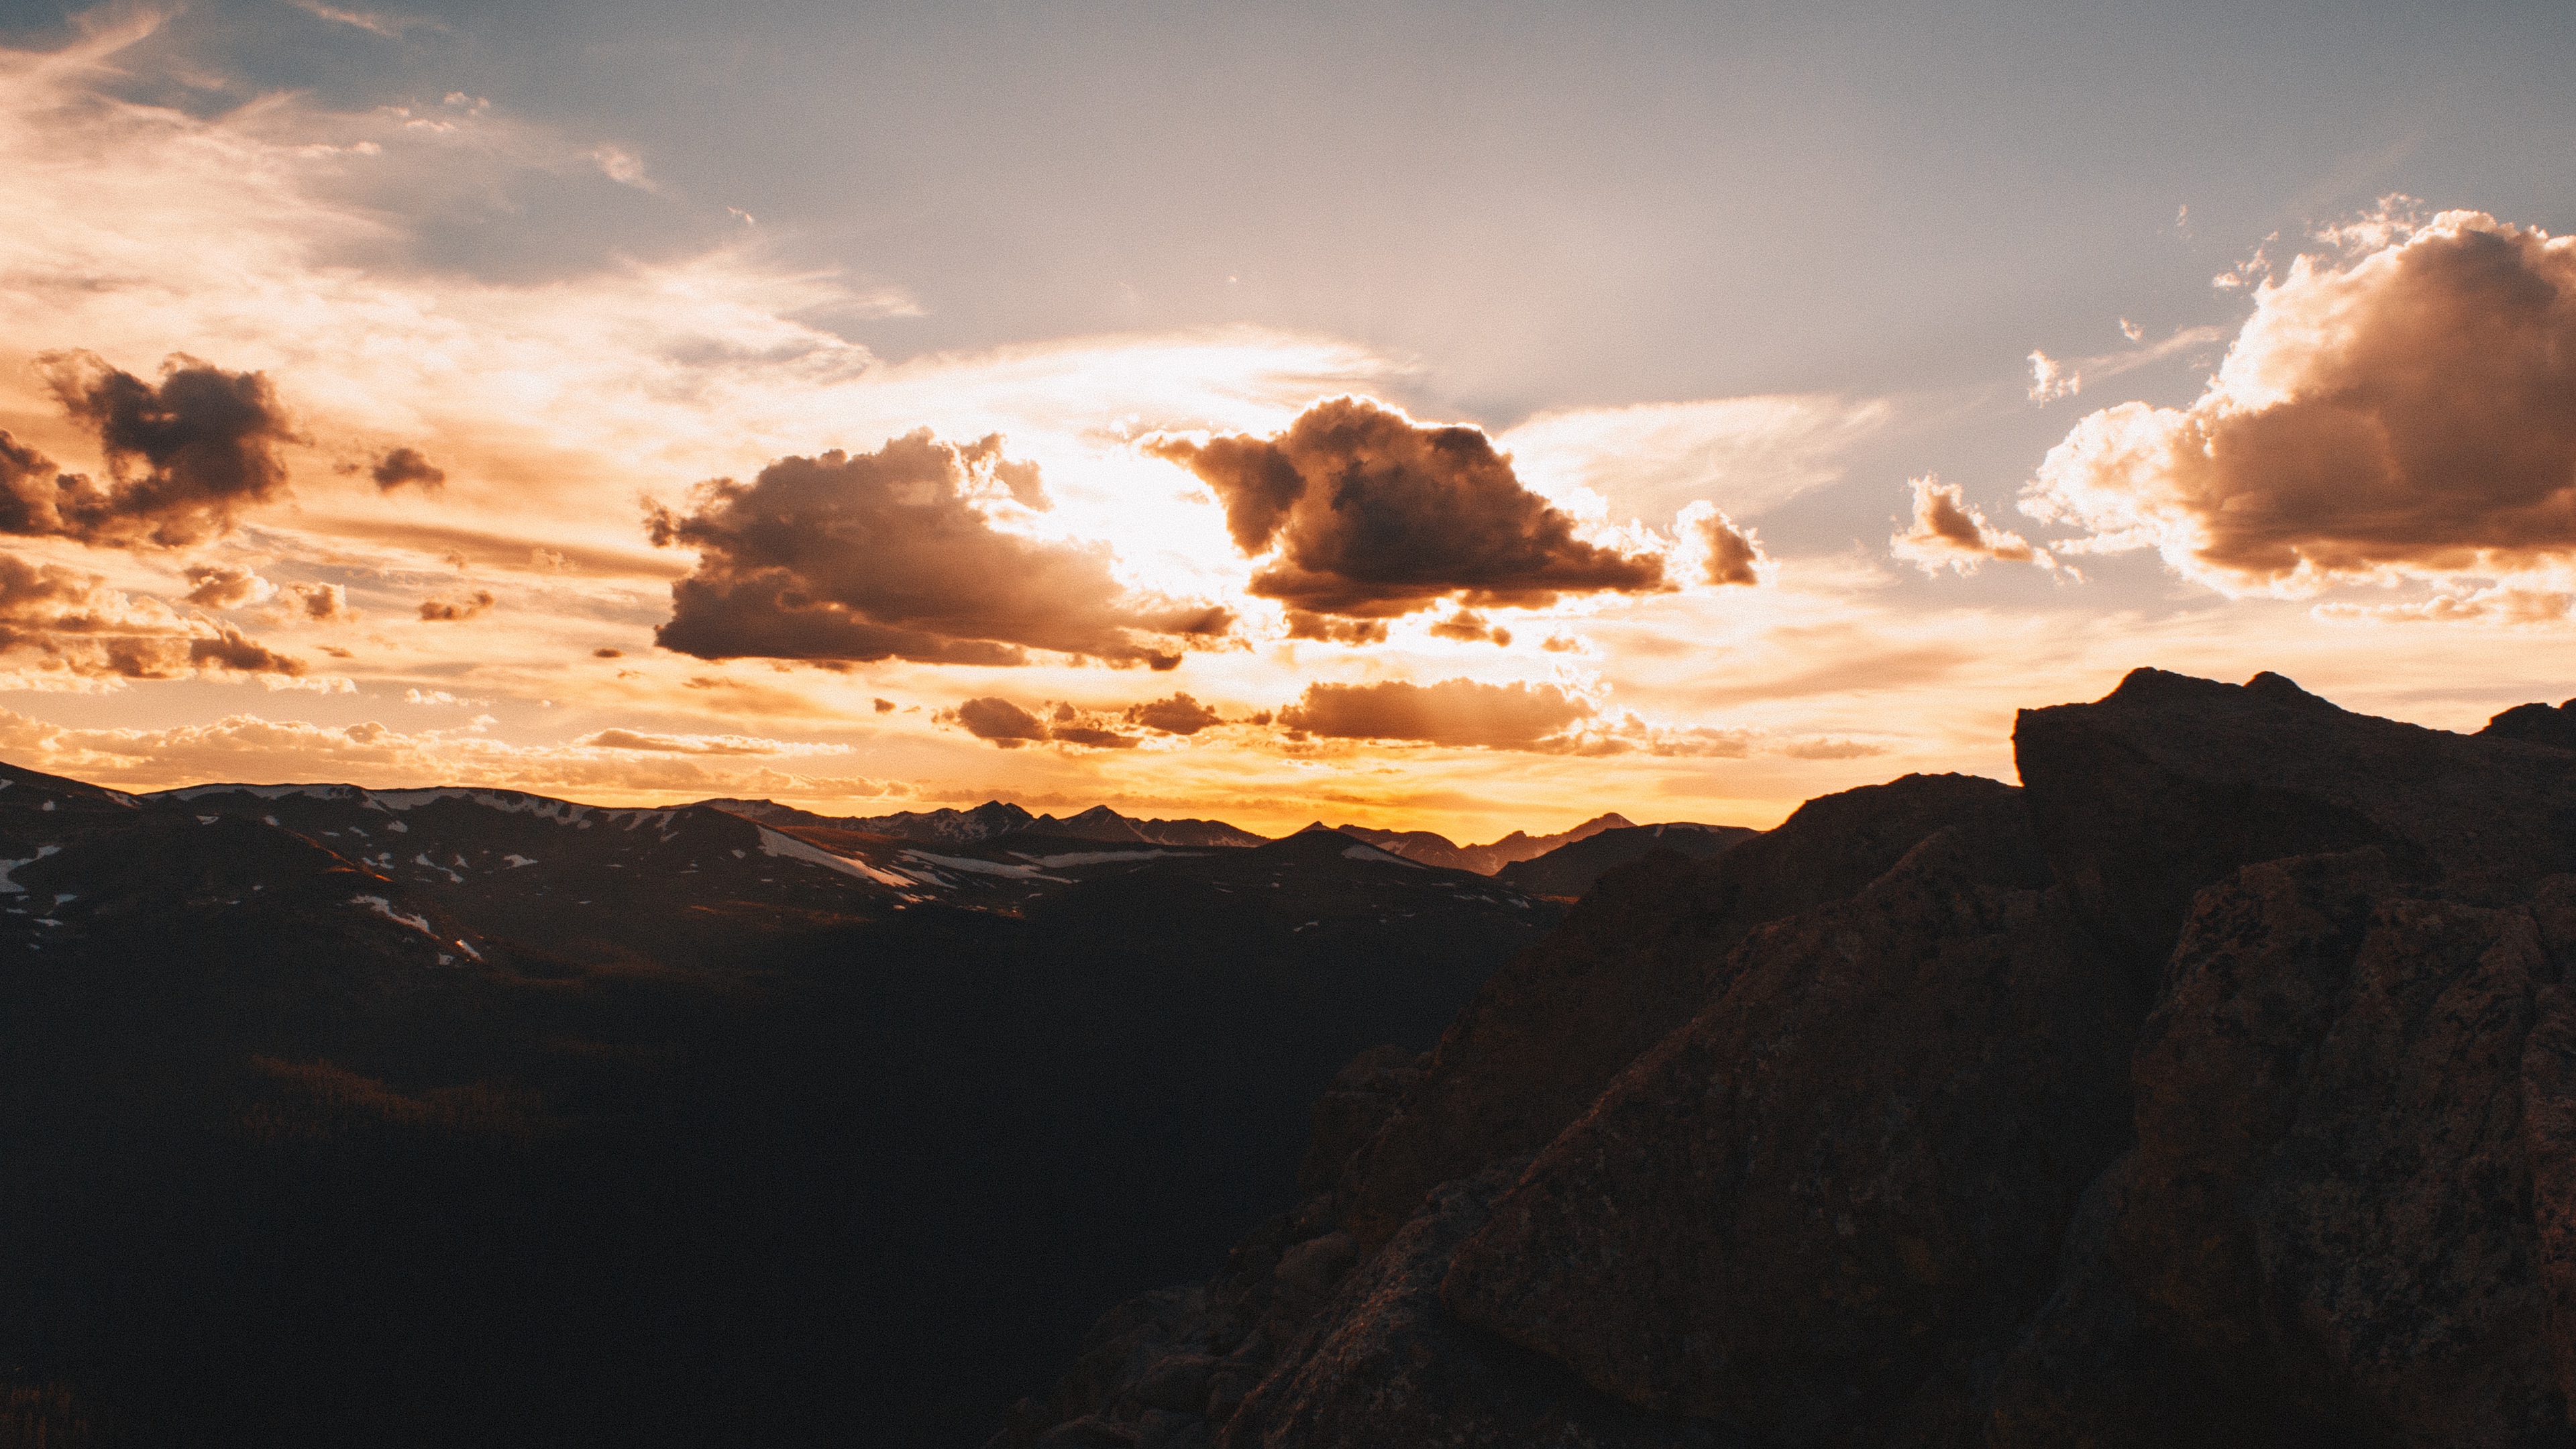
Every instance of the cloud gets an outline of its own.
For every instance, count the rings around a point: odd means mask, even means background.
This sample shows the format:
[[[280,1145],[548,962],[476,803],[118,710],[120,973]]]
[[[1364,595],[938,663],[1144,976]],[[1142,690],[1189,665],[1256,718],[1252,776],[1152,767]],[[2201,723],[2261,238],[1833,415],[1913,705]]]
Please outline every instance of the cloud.
[[[1676,528],[1687,552],[1697,557],[1695,572],[1709,584],[1720,586],[1759,586],[1772,563],[1762,551],[1757,531],[1738,524],[1710,503],[1702,500],[1684,509],[1677,517]]]
[[[1509,630],[1491,624],[1481,615],[1460,607],[1451,617],[1432,623],[1428,632],[1434,637],[1474,643],[1489,641],[1499,646],[1509,646],[1512,636]]]
[[[1662,560],[1653,553],[1624,554],[1574,537],[1575,520],[1524,486],[1484,433],[1468,426],[1427,427],[1368,399],[1345,397],[1315,403],[1282,433],[1266,438],[1237,434],[1199,443],[1167,438],[1147,445],[1148,452],[1186,466],[1217,493],[1235,544],[1248,556],[1271,558],[1251,579],[1250,592],[1307,612],[1365,618],[1400,616],[1454,596],[1467,606],[1543,606],[1564,593],[1653,592],[1666,588]]]
[[[512,743],[490,737],[488,727],[468,724],[445,730],[401,731],[373,721],[343,726],[266,719],[244,713],[173,728],[69,728],[0,709],[0,748],[12,762],[126,789],[148,790],[216,780],[254,779],[347,782],[375,788],[409,788],[428,780],[594,798],[603,793],[635,801],[703,798],[712,795],[795,798],[816,803],[909,794],[900,782],[786,772],[777,764],[802,758],[830,759],[845,753],[838,747],[716,735],[632,736],[643,744],[594,742],[590,737],[557,743]]]
[[[238,674],[290,678],[303,674],[303,664],[269,649],[231,625],[194,612],[182,613],[161,600],[130,595],[108,587],[103,577],[54,565],[34,565],[12,554],[0,553],[0,652],[29,660],[28,668],[4,674],[11,687],[76,686],[84,682],[215,677]]]
[[[294,7],[323,20],[353,27],[389,38],[400,39],[416,28],[445,33],[448,27],[435,19],[348,10],[321,3],[317,0],[288,0]]]
[[[445,483],[446,474],[417,449],[406,446],[387,451],[368,471],[380,490],[389,492],[406,484],[415,485],[425,491],[435,491]]]
[[[569,742],[574,747],[670,754],[738,756],[807,756],[851,753],[848,745],[794,743],[732,734],[668,734],[612,728],[581,736]]]
[[[1309,683],[1299,700],[1278,712],[1282,727],[1325,738],[1401,740],[1453,746],[1524,750],[1542,745],[1594,713],[1587,701],[1547,684],[1492,685],[1460,678],[1429,685],[1392,681],[1356,685]]]
[[[1888,753],[1884,746],[1856,742],[1843,738],[1818,738],[1792,742],[1779,746],[1778,753],[1793,758],[1809,760],[1837,760],[1872,757]]]
[[[2047,456],[2026,493],[2024,511],[2089,531],[2061,552],[2154,548],[2181,575],[2230,595],[2308,596],[2343,582],[2500,578],[2576,562],[2576,240],[2508,226],[2482,213],[2448,212],[2418,227],[2399,222],[2337,236],[2349,263],[2298,256],[2284,280],[2256,287],[2254,308],[2204,395],[2187,410],[2128,403],[2088,415]]]
[[[935,722],[958,725],[975,737],[1011,750],[1032,743],[1049,742],[1093,749],[1133,749],[1141,738],[1106,726],[1115,722],[1062,703],[1054,705],[1046,719],[1008,701],[993,696],[965,700],[953,710],[938,713]]]
[[[1380,619],[1349,619],[1295,609],[1284,611],[1288,638],[1359,646],[1385,642],[1388,637],[1387,625]]]
[[[1990,525],[1982,513],[1966,504],[1961,486],[1941,484],[1932,474],[1909,480],[1913,495],[1912,523],[1907,532],[1891,537],[1891,553],[1918,565],[1929,575],[1946,566],[1962,574],[1973,572],[1989,559],[2055,566],[2051,556],[2019,535]]]
[[[871,700],[874,713],[885,714],[895,712],[898,707],[895,702],[881,697],[875,697]]]
[[[294,602],[295,611],[309,621],[324,622],[350,619],[357,616],[347,607],[345,587],[337,583],[289,584],[284,591]]]
[[[248,568],[226,565],[194,565],[183,570],[183,577],[190,586],[185,598],[189,603],[209,608],[231,608],[263,602],[277,594],[275,587]]]
[[[477,590],[462,599],[452,600],[434,597],[423,601],[418,608],[418,616],[422,621],[451,622],[470,620],[485,614],[497,603],[496,597],[489,590]]]
[[[2040,350],[2034,350],[2027,357],[2032,375],[2027,397],[2033,402],[2044,403],[2080,393],[2083,385],[2080,371],[2063,365]]]
[[[1201,704],[1187,693],[1176,693],[1168,698],[1130,706],[1122,713],[1125,721],[1170,734],[1190,736],[1223,721],[1218,713]]]
[[[1120,665],[1175,666],[1182,651],[1224,634],[1234,621],[1227,609],[1134,596],[1114,578],[1107,546],[1047,542],[1001,531],[986,512],[1044,500],[1033,469],[1004,461],[998,435],[964,446],[940,442],[923,429],[889,441],[873,454],[780,458],[747,486],[724,478],[699,486],[685,514],[654,503],[646,520],[653,543],[698,549],[697,569],[673,587],[673,616],[655,632],[661,646],[705,659],[748,657],[848,663],[896,658],[934,664],[1019,665],[1036,649]]]
[[[48,353],[40,360],[51,392],[72,418],[95,433],[109,468],[110,485],[60,470],[40,454],[0,432],[0,532],[22,536],[60,536],[97,546],[186,546],[230,531],[240,511],[283,494],[288,475],[275,449],[296,439],[264,375],[229,372],[179,355],[164,363],[158,387],[84,352]]]

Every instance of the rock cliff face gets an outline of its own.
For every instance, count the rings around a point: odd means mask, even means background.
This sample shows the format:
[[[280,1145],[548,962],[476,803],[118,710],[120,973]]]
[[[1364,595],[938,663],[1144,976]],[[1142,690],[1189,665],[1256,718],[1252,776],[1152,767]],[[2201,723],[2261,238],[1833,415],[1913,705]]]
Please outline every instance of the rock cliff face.
[[[1356,1063],[1318,1115],[1299,1209],[1258,1233],[1217,1280],[1162,1300],[1162,1337],[1024,1407],[997,1444],[1780,1446],[2576,1445],[2576,981],[2576,728],[2531,705],[2468,737],[2349,714],[2271,674],[2238,687],[2141,670],[2101,702],[2024,712],[2014,738],[2023,786],[1920,776],[1812,802],[1779,828],[1705,862],[1653,857],[1607,875],[1557,930],[1488,982],[1419,1070],[1389,1055]],[[1218,1365],[1160,1407],[1145,1387],[1190,1378],[1192,1355]]]

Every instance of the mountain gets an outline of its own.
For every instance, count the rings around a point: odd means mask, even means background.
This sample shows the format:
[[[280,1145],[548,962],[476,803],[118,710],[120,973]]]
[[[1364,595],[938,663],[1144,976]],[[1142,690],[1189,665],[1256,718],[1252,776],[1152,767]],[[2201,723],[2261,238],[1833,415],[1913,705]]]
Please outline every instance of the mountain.
[[[2576,737],[2557,710],[2525,705],[2469,737],[2348,713],[2271,673],[2236,686],[2141,669],[2101,701],[2022,712],[2013,739],[2021,783],[1920,775],[1810,801],[1780,826],[1700,860],[1658,851],[1604,874],[1558,929],[1488,979],[1426,1058],[1362,1053],[1320,1095],[1299,1193],[1201,1279],[1127,1300],[1103,1315],[1053,1389],[1022,1399],[992,1444],[1584,1444],[1609,1449],[1719,1444],[2014,1449],[2176,1445],[2566,1445],[2576,1376]]]
[[[966,811],[947,809],[866,817],[827,817],[763,800],[713,799],[698,803],[771,825],[800,825],[946,845],[985,843],[1015,834],[1030,833],[1069,839],[1140,843],[1182,847],[1253,846],[1265,838],[1216,820],[1135,820],[1098,805],[1061,821],[1050,815],[1034,816],[1018,805],[994,800]]]
[[[1553,927],[1563,910],[1476,875],[1421,866],[1338,835],[1218,849],[1016,831],[956,844],[749,818],[705,805],[614,811],[509,791],[223,784],[135,797],[0,765],[0,1442],[105,1443],[78,1425],[115,1424],[115,1442],[271,1445],[959,1444],[1072,1350],[1096,1306],[1196,1270],[1294,1189],[1312,1100],[1356,1052],[1389,1044],[1409,1062],[1499,965]]]
[[[1505,865],[1494,875],[1499,882],[1533,895],[1570,899],[1583,895],[1607,871],[1661,849],[1704,860],[1757,833],[1749,828],[1676,823],[1606,829],[1534,857]]]
[[[1604,814],[1559,834],[1532,837],[1519,830],[1490,844],[1461,846],[1436,833],[1424,831],[1393,831],[1350,825],[1338,827],[1342,832],[1412,860],[1491,876],[1508,864],[1531,859],[1608,830],[1635,828],[1632,822],[1615,813]]]

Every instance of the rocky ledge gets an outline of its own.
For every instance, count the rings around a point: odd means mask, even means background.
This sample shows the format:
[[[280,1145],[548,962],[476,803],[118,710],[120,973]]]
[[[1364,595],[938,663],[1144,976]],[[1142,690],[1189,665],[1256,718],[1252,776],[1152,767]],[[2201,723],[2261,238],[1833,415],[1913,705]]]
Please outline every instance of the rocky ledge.
[[[2471,737],[2350,714],[2269,673],[2237,687],[2142,669],[2100,702],[2024,712],[2014,735],[2022,789],[1965,777],[1912,777],[1811,802],[1780,827],[1707,861],[1660,853],[1607,875],[1558,930],[1492,978],[1425,1060],[1380,1050],[1352,1063],[1319,1105],[1298,1207],[1247,1238],[1216,1278],[1125,1303],[1102,1319],[1052,1396],[1022,1401],[994,1446],[1765,1446],[2569,1446],[2576,1365],[2576,801],[2576,730],[2565,707],[2523,706]]]

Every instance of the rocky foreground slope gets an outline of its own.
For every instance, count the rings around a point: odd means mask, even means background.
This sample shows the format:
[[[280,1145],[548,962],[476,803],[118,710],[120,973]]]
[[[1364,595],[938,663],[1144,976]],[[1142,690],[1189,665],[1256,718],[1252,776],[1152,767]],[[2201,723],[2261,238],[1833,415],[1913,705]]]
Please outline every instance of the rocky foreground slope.
[[[2568,1445],[2576,1365],[2576,996],[2576,733],[2564,711],[2526,705],[2469,737],[2350,714],[2269,673],[2238,687],[2141,670],[2100,702],[2024,712],[2014,735],[2022,789],[1964,777],[1914,777],[1811,802],[1781,827],[1705,861],[1660,854],[1607,875],[1558,929],[1490,980],[1427,1056],[1363,1055],[1318,1105],[1300,1204],[1240,1244],[1217,1277],[1120,1305],[1052,1392],[1022,1401],[996,1446],[1767,1446]]]

